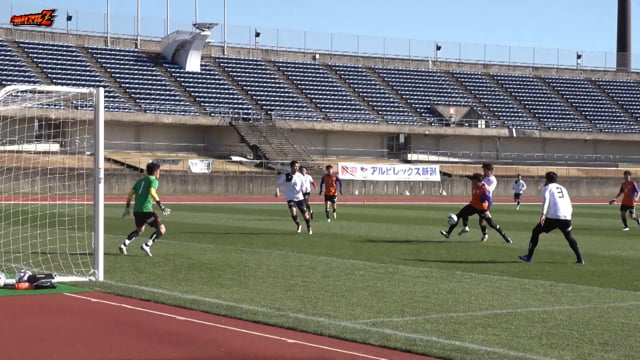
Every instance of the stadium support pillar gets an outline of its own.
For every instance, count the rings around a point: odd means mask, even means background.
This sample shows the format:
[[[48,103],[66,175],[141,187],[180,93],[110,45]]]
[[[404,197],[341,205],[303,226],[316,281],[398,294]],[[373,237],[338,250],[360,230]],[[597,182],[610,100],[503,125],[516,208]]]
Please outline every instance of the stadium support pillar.
[[[616,68],[620,71],[631,71],[631,0],[618,0],[617,31],[617,49]]]

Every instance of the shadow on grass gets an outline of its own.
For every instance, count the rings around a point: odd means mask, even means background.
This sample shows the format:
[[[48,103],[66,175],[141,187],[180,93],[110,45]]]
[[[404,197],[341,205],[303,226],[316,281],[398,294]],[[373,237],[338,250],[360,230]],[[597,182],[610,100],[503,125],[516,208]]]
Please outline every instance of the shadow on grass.
[[[387,239],[364,239],[360,242],[375,243],[380,243],[397,244],[408,243],[406,244],[415,243],[420,243],[424,244],[429,243],[439,243],[462,244],[471,244],[477,242],[463,241],[455,241],[443,239],[444,240],[430,240],[426,239],[422,240],[405,240],[397,239],[399,240]]]
[[[209,231],[180,231],[181,234],[205,235],[236,235],[240,236],[245,235],[299,235],[294,230],[286,232],[282,231],[262,232],[248,232],[226,231],[219,231],[211,230]],[[306,229],[303,229],[305,233],[306,233]]]
[[[512,261],[498,260],[457,260],[435,259],[401,259],[404,261],[420,262],[435,263],[458,264],[509,264],[522,263],[522,261],[516,260]]]

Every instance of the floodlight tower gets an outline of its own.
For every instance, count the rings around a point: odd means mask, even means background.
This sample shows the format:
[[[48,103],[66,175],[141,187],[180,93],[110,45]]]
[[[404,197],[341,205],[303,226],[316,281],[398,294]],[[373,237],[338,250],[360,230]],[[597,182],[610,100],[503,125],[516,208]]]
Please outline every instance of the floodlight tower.
[[[192,24],[194,28],[201,32],[209,31],[218,25],[217,23],[205,22],[197,22]]]
[[[618,0],[617,27],[617,39],[616,62],[616,68],[620,71],[631,71],[631,0]]]

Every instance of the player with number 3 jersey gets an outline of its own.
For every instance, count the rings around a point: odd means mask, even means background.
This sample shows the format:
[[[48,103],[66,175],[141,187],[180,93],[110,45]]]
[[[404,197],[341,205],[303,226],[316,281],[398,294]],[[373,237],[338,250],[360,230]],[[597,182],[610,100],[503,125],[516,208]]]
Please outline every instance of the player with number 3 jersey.
[[[571,234],[572,226],[572,203],[567,189],[557,183],[557,173],[548,171],[545,175],[545,185],[542,191],[543,202],[541,216],[538,223],[532,230],[529,244],[528,253],[519,257],[522,261],[531,262],[536,248],[539,241],[539,236],[543,233],[548,233],[553,230],[558,229],[562,232],[565,238],[576,257],[576,264],[584,264],[580,249],[576,240]]]

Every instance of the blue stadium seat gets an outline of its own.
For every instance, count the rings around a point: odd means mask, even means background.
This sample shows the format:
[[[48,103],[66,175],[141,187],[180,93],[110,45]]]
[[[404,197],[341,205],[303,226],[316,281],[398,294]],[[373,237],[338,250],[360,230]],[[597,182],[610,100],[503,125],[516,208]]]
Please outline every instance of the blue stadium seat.
[[[346,90],[337,80],[333,78],[327,70],[317,63],[275,60],[275,64],[302,92],[306,96],[324,113],[331,121],[340,122],[362,123],[375,124],[379,121],[350,94]]]
[[[131,49],[100,47],[88,46],[87,49],[91,54],[109,73],[136,102],[145,112],[150,113],[173,115],[186,115],[193,116],[200,115],[197,111],[182,94],[181,95],[170,81],[166,79],[144,53],[137,49]]]
[[[475,107],[472,99],[440,70],[381,67],[372,67],[390,86],[402,96],[405,100],[434,126],[444,126],[450,124],[449,120],[441,117],[431,106],[439,104],[467,106],[471,107]]]
[[[172,63],[165,63],[164,66],[196,100],[200,105],[208,111],[210,115],[222,116],[239,117],[245,119],[252,119],[259,118],[259,113],[255,112],[250,104],[210,63],[202,62],[200,72],[189,72]]]
[[[573,131],[590,132],[594,129],[569,107],[555,94],[544,85],[542,81],[532,75],[524,74],[492,73],[492,77],[514,97],[519,101],[541,121],[545,129],[553,131]]]
[[[586,117],[599,131],[606,132],[627,132],[635,133],[640,132],[640,127],[635,119],[631,119],[619,109],[615,105],[612,100],[606,97],[592,84],[586,78],[579,77],[546,76],[542,78],[548,83],[572,105]]]
[[[0,84],[5,85],[27,84],[28,85],[41,85],[42,81],[37,76],[18,55],[6,42],[4,39],[0,38]]]
[[[514,129],[540,130],[540,126],[520,108],[516,104],[513,100],[501,91],[494,83],[490,81],[486,74],[478,72],[462,71],[452,71],[452,75],[470,91],[492,112],[508,127]]]
[[[378,112],[387,123],[397,125],[423,125],[422,121],[415,116],[378,81],[361,65],[341,64],[330,64],[331,68],[353,89],[375,110]]]
[[[220,56],[214,58],[238,83],[273,119],[317,121],[323,120],[316,112],[281,79],[278,76],[262,59],[258,59]]]
[[[49,43],[33,41],[18,40],[17,43],[48,77],[56,85],[74,87],[94,88],[103,87],[105,96],[105,111],[130,112],[134,111],[126,102],[122,96],[116,92],[107,80],[103,78],[97,70],[91,65],[86,57],[80,53],[74,45],[61,43]],[[78,103],[76,106],[83,109],[92,110],[94,105],[90,103]]]
[[[629,79],[613,79],[595,78],[594,81],[602,90],[616,102],[633,117],[632,121],[632,125],[640,125],[640,85],[637,81]],[[631,132],[635,133],[635,126],[630,126],[622,132]]]

